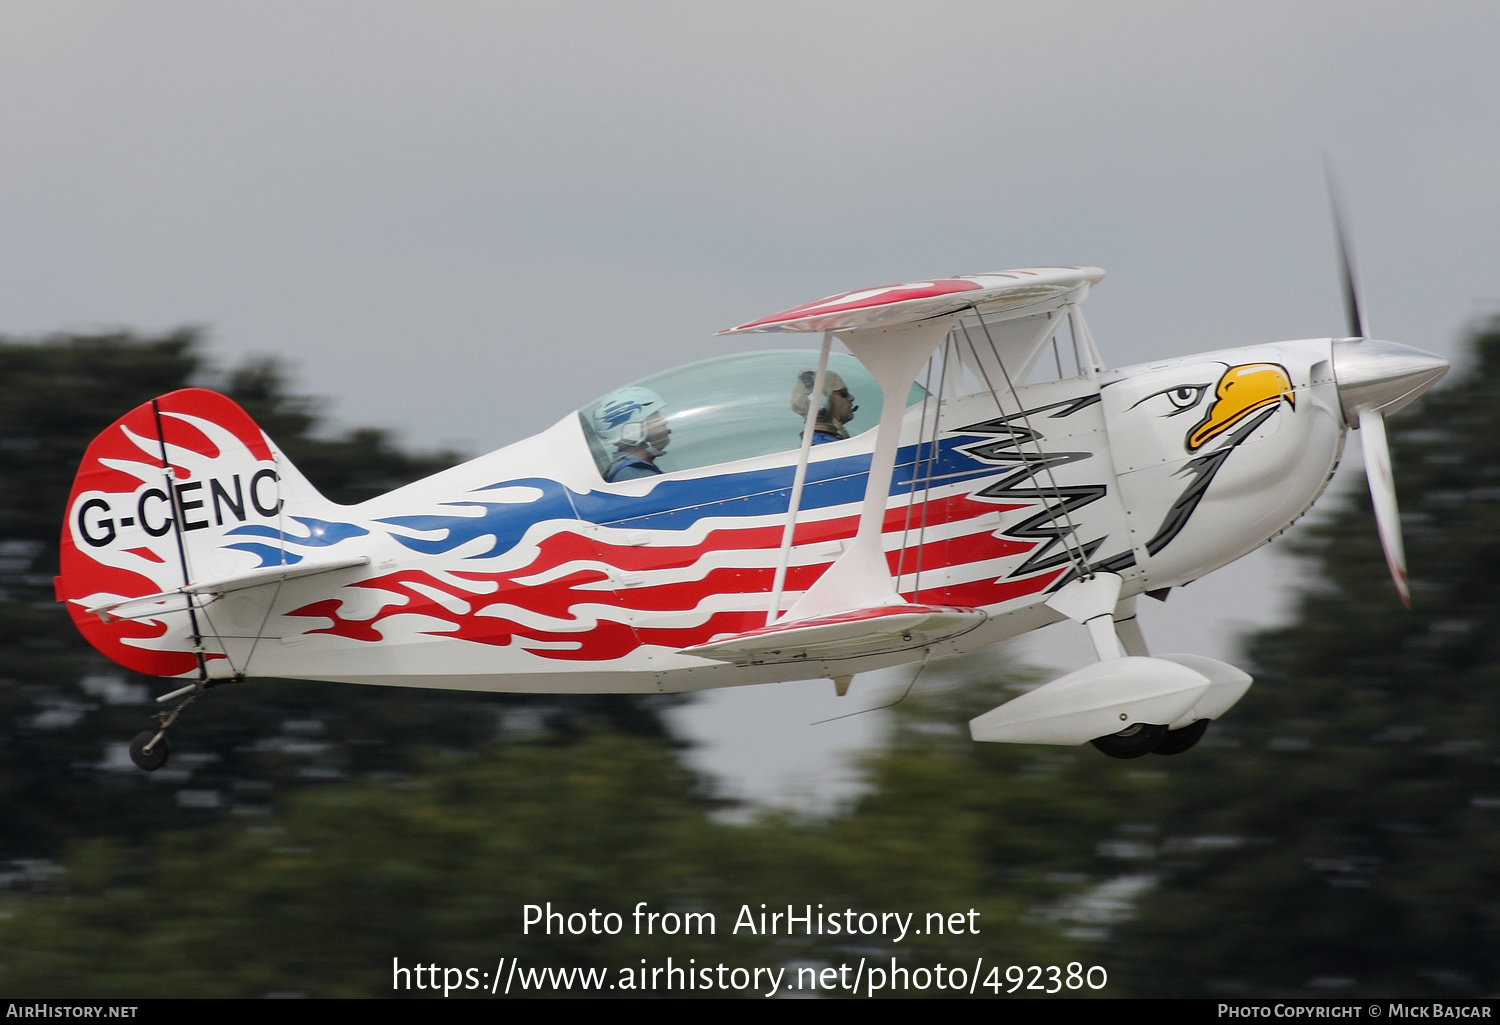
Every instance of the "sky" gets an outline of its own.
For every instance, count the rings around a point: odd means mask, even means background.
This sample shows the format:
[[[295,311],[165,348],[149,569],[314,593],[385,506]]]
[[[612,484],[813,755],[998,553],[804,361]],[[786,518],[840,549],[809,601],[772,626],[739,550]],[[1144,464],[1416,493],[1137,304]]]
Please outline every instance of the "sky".
[[[542,429],[611,388],[669,366],[763,344],[714,338],[715,330],[849,288],[1048,263],[1099,265],[1108,272],[1084,310],[1110,365],[1265,341],[1343,333],[1322,164],[1326,152],[1346,191],[1372,334],[1456,357],[1466,325],[1500,308],[1500,7],[1490,3],[1323,2],[1269,3],[687,3],[93,2],[7,0],[0,16],[0,335],[201,325],[221,365],[267,354],[289,362],[299,390],[331,398],[337,424],[388,426],[410,445],[484,453]],[[840,772],[830,752],[878,737],[878,715],[820,728],[800,686],[716,698],[688,714],[721,751],[749,747],[723,764],[759,793],[766,773],[817,786]],[[1237,624],[1263,622],[1283,609],[1295,567],[1257,555],[1187,606],[1147,621],[1184,650],[1230,653]],[[1022,654],[1064,663],[1071,640],[1049,641]],[[786,747],[817,752],[802,763]]]

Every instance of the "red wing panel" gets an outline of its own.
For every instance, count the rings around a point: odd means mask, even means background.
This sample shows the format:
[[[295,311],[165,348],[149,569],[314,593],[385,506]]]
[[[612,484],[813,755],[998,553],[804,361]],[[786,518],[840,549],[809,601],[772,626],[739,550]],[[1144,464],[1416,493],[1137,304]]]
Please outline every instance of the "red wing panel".
[[[1089,266],[1021,269],[868,288],[838,294],[730,328],[720,334],[751,332],[848,331],[908,324],[978,306],[997,316],[1005,309],[1033,311],[1057,307],[1103,277],[1103,271]]]
[[[747,332],[778,327],[784,330],[820,330],[820,325],[840,322],[838,315],[930,299],[955,293],[980,290],[981,286],[975,281],[960,278],[890,285],[845,292],[731,328],[727,332]],[[804,323],[807,327],[793,327]]]

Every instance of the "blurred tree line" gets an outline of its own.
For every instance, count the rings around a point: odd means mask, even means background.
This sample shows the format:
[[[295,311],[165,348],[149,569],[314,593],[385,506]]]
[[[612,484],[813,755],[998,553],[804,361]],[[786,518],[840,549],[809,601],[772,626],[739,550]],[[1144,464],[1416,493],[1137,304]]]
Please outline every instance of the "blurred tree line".
[[[1292,624],[1251,639],[1252,691],[1190,754],[1119,763],[1086,749],[973,744],[965,721],[1035,682],[997,650],[926,670],[917,696],[894,709],[890,742],[866,760],[867,793],[828,818],[732,814],[683,763],[657,704],[644,698],[527,698],[267,681],[218,688],[185,719],[170,766],[150,776],[130,769],[121,745],[140,728],[159,683],[115,671],[89,652],[50,597],[50,574],[67,487],[86,442],[135,403],[208,374],[194,336],[70,338],[0,345],[0,706],[0,884],[0,993],[7,995],[390,995],[392,960],[490,970],[500,956],[540,966],[638,967],[642,958],[752,966],[820,966],[895,955],[906,965],[1102,964],[1111,974],[1103,995],[1472,995],[1496,986],[1495,847],[1500,841],[1500,704],[1492,694],[1500,601],[1492,582],[1500,527],[1500,323],[1480,333],[1469,373],[1390,425],[1413,575],[1414,613],[1403,612],[1388,581],[1362,490],[1300,537],[1312,581]],[[406,455],[377,430],[322,437],[315,404],[290,396],[278,367],[261,362],[209,382],[239,400],[326,495],[350,502],[438,469],[453,457]],[[979,911],[980,934],[880,939],[731,935],[741,904],[883,911]],[[714,911],[715,937],[521,935],[521,905],[550,902],[561,911]]]

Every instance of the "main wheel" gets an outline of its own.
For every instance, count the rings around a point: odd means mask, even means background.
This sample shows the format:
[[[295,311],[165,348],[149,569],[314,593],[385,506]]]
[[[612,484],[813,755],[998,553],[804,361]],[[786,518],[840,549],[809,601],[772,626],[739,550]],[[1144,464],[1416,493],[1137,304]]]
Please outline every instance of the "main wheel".
[[[1152,752],[1167,733],[1167,727],[1163,725],[1137,723],[1117,733],[1094,739],[1090,742],[1102,752],[1112,757],[1122,759],[1131,759],[1141,757]]]
[[[1174,755],[1182,753],[1194,747],[1204,735],[1211,720],[1201,719],[1181,729],[1169,731],[1154,749],[1154,753],[1161,755]]]
[[[158,733],[153,730],[149,730],[136,735],[131,742],[129,752],[132,762],[139,768],[145,771],[154,771],[166,764],[170,753],[170,749],[167,738],[163,735],[148,752],[144,749]]]

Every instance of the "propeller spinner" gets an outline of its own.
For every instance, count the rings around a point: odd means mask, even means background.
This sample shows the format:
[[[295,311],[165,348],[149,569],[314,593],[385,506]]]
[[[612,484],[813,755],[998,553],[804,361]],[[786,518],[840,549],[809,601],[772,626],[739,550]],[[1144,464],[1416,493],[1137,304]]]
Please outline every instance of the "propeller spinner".
[[[1384,417],[1410,403],[1442,377],[1450,365],[1440,357],[1415,348],[1369,338],[1365,322],[1342,193],[1330,167],[1325,164],[1338,252],[1346,319],[1350,337],[1333,342],[1334,373],[1345,423],[1360,431],[1366,471],[1379,535],[1388,566],[1404,605],[1410,609],[1410,596],[1397,502]]]

